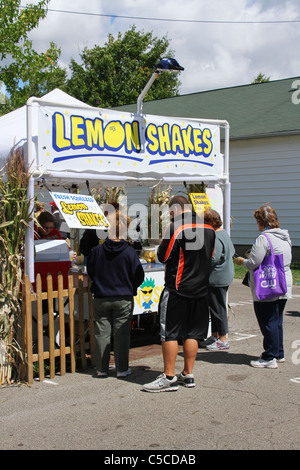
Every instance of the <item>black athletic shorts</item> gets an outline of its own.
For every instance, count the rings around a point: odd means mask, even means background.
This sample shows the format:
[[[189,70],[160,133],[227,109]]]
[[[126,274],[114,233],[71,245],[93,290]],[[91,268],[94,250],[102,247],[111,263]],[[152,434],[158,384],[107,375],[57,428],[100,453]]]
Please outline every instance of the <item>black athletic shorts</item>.
[[[160,299],[158,310],[160,317],[160,331],[161,341],[166,341],[190,339],[202,339],[207,337],[208,326],[209,322],[209,314],[208,301],[206,296],[201,298],[187,298],[176,294],[169,291],[165,288],[162,292]]]

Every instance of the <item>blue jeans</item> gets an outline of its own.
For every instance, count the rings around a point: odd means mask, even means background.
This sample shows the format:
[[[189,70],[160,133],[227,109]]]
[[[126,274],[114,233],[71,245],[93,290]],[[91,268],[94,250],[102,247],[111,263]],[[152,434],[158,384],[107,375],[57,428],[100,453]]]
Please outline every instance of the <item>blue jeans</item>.
[[[284,357],[283,336],[283,313],[286,303],[286,299],[281,299],[271,302],[254,302],[254,308],[255,312],[263,337],[263,343],[264,351],[261,358],[265,360],[280,359]]]

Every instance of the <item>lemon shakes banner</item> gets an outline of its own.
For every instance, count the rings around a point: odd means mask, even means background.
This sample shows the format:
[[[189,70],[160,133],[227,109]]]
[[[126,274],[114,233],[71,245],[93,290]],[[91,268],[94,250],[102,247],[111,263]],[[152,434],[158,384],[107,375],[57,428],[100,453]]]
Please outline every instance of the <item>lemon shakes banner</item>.
[[[56,106],[39,106],[38,157],[38,167],[44,170],[100,173],[129,175],[134,174],[141,174],[147,176],[156,175],[193,175],[197,174],[221,176],[223,171],[223,157],[220,151],[220,130],[217,124],[210,125],[193,120],[146,115],[141,116],[134,114],[101,109],[67,108]]]

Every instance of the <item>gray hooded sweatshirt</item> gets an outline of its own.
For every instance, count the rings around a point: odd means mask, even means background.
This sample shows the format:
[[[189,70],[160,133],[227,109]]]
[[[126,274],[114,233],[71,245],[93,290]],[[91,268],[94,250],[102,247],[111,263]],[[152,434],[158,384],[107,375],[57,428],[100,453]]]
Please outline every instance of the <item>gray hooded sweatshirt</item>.
[[[270,254],[270,250],[268,240],[262,233],[266,233],[270,239],[275,254],[283,254],[287,287],[287,293],[283,296],[265,300],[262,302],[273,301],[279,299],[287,299],[291,297],[292,293],[292,287],[293,281],[290,266],[292,257],[291,250],[292,245],[288,231],[280,228],[269,229],[267,228],[258,236],[253,245],[248,259],[245,259],[243,264],[250,272],[250,286],[254,302],[255,301],[260,301],[256,298],[253,276],[253,272],[261,263],[265,256]]]

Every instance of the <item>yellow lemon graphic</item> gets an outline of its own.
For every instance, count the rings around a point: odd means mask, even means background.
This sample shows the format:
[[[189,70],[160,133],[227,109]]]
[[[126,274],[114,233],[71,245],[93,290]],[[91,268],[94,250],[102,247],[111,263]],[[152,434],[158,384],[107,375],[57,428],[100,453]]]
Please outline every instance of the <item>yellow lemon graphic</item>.
[[[125,138],[125,132],[123,127],[120,122],[116,121],[111,121],[106,127],[104,133],[104,139],[107,147],[108,147],[116,149],[120,147],[123,143]]]

